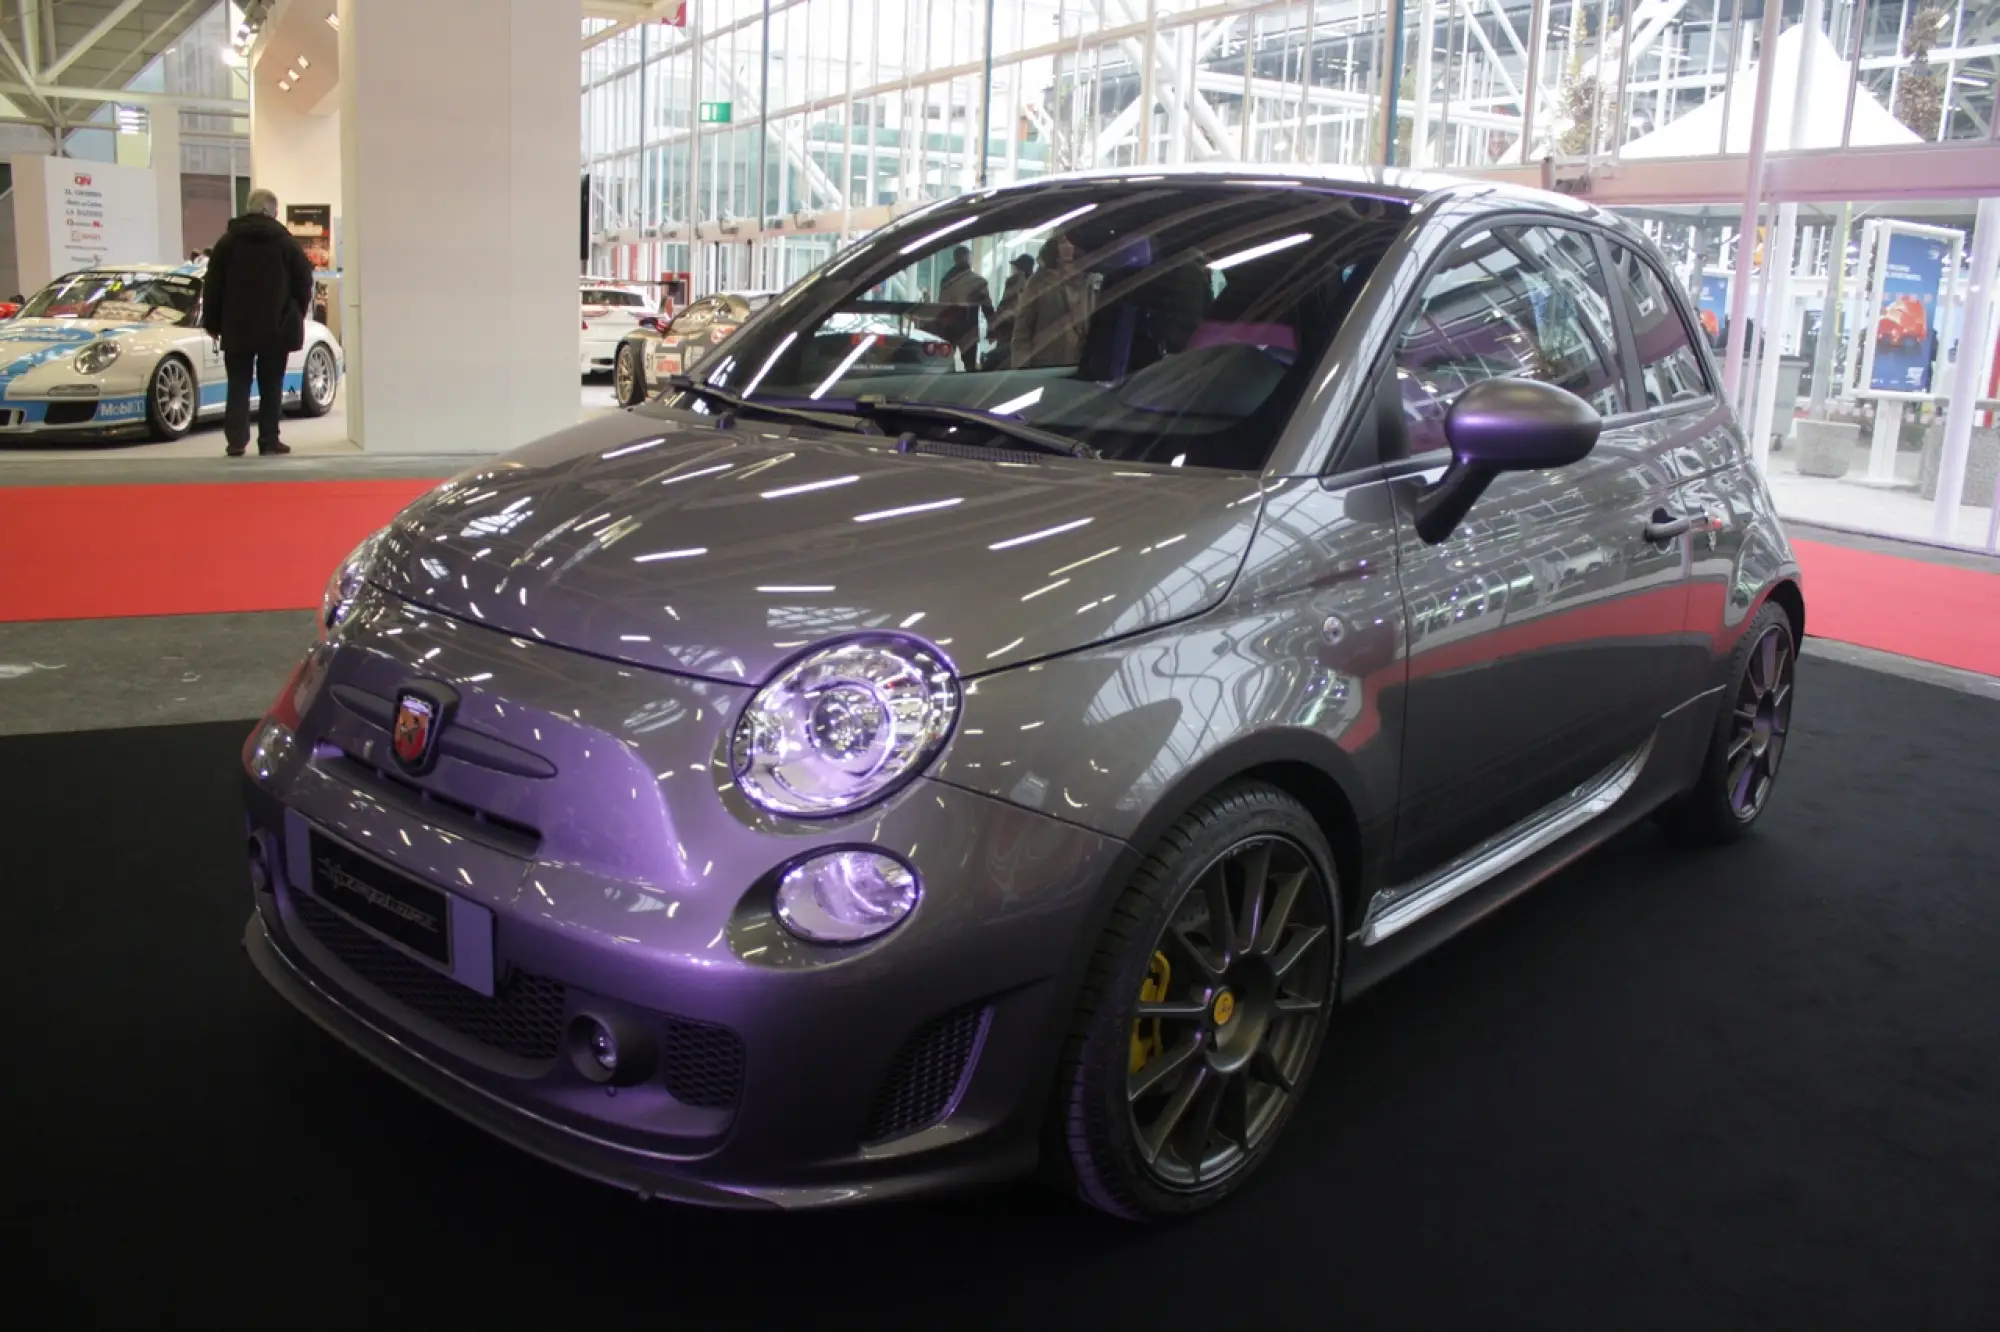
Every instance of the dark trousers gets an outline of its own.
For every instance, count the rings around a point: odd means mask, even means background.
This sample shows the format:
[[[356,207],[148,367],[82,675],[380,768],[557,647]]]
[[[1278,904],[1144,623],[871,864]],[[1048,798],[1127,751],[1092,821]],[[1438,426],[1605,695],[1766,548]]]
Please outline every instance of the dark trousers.
[[[250,402],[253,375],[259,395],[257,444],[261,451],[280,443],[284,380],[289,353],[279,348],[243,350],[225,349],[224,360],[227,377],[227,393],[224,432],[227,447],[233,452],[244,451],[250,440]]]

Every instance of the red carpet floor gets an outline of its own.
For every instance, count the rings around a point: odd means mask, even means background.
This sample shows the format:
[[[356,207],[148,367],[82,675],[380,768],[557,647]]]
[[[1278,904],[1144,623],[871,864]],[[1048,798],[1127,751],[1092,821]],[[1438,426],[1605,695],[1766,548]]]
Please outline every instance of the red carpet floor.
[[[436,482],[416,478],[339,481],[0,488],[0,622],[312,608],[317,605],[329,573],[355,543]],[[1810,634],[1992,675],[2000,675],[2000,575],[1802,540],[1796,544],[1806,574]]]
[[[1804,573],[1808,636],[1826,638],[1990,675],[2000,675],[2000,575],[1821,543],[1793,541]]]
[[[438,481],[431,479],[375,479],[346,481],[30,487],[0,488],[0,622],[316,608],[331,571],[357,542]]]

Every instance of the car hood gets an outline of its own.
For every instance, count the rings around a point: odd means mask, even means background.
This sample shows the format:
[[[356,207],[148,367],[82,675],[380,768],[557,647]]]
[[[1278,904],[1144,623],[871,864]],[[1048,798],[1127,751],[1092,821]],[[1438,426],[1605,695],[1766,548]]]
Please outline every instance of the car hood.
[[[16,376],[77,351],[95,341],[144,331],[161,326],[141,323],[34,318],[0,322],[0,376]]]
[[[400,597],[467,621],[637,665],[730,681],[761,681],[799,651],[834,636],[870,631],[906,632],[938,645],[966,676],[1019,664],[1192,615],[1217,602],[1232,582],[1257,522],[1259,478],[1048,458],[1020,463],[899,453],[893,439],[760,423],[724,427],[692,416],[639,412],[598,419],[479,466],[413,504],[384,532],[370,577]]]

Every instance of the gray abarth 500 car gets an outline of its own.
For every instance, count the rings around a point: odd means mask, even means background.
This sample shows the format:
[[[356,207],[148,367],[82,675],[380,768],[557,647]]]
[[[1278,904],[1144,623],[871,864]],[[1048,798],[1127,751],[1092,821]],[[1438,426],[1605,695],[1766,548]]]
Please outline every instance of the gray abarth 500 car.
[[[470,1121],[551,1162],[640,1193],[722,1205],[804,1206],[881,1199],[1040,1168],[1093,1205],[1132,1218],[1162,1218],[1215,1203],[1271,1154],[1319,1058],[1333,1006],[1620,830],[1653,814],[1688,838],[1734,839],[1765,809],[1784,748],[1804,613],[1797,568],[1677,283],[1640,232],[1593,207],[1534,191],[1421,177],[1227,168],[1064,177],[945,200],[871,236],[771,303],[656,400],[484,463],[413,504],[335,573],[315,644],[244,748],[254,910],[244,941],[265,979],[340,1040]],[[865,328],[911,325],[978,339],[978,356],[871,358]],[[988,318],[964,274],[942,281],[960,246],[996,296],[1018,255],[1036,265]]]

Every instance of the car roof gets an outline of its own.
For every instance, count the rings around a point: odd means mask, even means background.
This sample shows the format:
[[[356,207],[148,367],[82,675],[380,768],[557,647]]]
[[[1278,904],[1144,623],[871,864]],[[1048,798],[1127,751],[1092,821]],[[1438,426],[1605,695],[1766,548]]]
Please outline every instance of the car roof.
[[[1323,164],[1234,164],[1117,167],[1058,174],[996,188],[995,193],[1015,193],[1063,183],[1170,181],[1318,188],[1418,207],[1452,202],[1459,217],[1473,211],[1545,211],[1630,231],[1629,225],[1615,215],[1570,196],[1504,181],[1409,169]]]
[[[156,263],[97,263],[71,270],[70,275],[101,272],[112,273],[151,273],[165,275],[186,275],[196,270],[194,265],[172,265]]]

